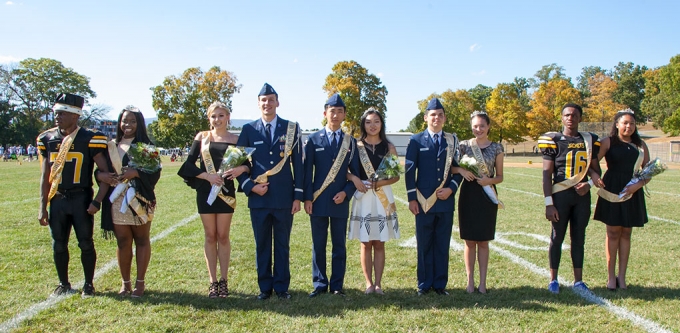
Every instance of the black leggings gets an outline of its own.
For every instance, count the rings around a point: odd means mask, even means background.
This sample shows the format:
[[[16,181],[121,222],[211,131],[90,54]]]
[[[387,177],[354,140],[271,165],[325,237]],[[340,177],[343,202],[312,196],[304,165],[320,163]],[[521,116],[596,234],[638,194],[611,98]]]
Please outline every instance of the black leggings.
[[[585,231],[588,224],[591,211],[590,192],[583,196],[579,196],[573,188],[572,188],[553,194],[554,205],[558,212],[559,222],[552,222],[552,229],[551,240],[549,248],[550,269],[558,269],[561,257],[562,244],[566,235],[567,227],[569,224],[569,228],[571,243],[571,253],[573,268],[579,269],[583,268],[584,254]]]
[[[86,283],[92,283],[96,264],[96,253],[93,240],[93,216],[87,213],[87,209],[92,201],[92,193],[88,189],[74,192],[66,192],[62,195],[58,194],[50,201],[50,208],[49,223],[53,240],[53,252],[55,265],[59,279],[62,284],[69,284],[68,272],[69,254],[68,246],[71,229],[73,227],[78,241],[78,245],[81,251],[81,261],[83,268]]]

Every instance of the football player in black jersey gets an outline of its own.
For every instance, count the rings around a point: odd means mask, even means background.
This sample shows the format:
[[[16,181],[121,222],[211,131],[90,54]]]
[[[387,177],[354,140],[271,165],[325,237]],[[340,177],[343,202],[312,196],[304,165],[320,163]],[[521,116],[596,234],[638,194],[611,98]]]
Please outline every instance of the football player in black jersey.
[[[553,293],[559,293],[558,270],[561,257],[561,249],[568,227],[570,232],[571,244],[571,252],[574,274],[574,287],[583,290],[589,290],[582,280],[582,274],[584,251],[585,231],[588,224],[591,210],[590,190],[593,186],[592,180],[587,179],[588,169],[597,170],[599,175],[599,165],[597,159],[600,144],[596,135],[591,133],[578,131],[578,126],[582,118],[583,111],[580,105],[569,103],[562,108],[561,117],[563,128],[562,133],[554,132],[549,132],[539,137],[538,145],[543,154],[543,190],[545,197],[546,210],[545,215],[552,225],[551,240],[549,250],[551,281],[548,286],[548,290]]]
[[[79,127],[78,122],[84,102],[84,98],[76,95],[68,94],[59,94],[53,107],[57,126],[40,134],[37,139],[38,149],[42,157],[41,170],[41,182],[40,209],[38,218],[41,225],[50,227],[53,240],[53,252],[55,264],[60,283],[51,295],[56,296],[64,295],[72,292],[68,276],[68,266],[69,260],[68,243],[72,226],[78,241],[85,278],[82,294],[83,298],[94,296],[93,280],[96,261],[96,254],[93,239],[93,215],[98,211],[109,186],[102,183],[94,201],[92,175],[95,162],[100,169],[108,171],[105,154],[107,138],[104,134]],[[49,204],[49,217],[47,210]]]

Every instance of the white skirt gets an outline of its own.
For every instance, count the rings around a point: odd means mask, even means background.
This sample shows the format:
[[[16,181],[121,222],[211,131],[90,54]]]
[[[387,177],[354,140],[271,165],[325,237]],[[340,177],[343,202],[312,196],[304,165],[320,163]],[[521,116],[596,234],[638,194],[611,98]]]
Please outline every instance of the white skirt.
[[[357,239],[363,242],[367,242],[377,240],[384,242],[392,239],[396,239],[400,238],[397,214],[396,211],[386,217],[386,210],[373,190],[370,189],[365,193],[356,192],[353,200],[349,225],[348,239]],[[380,188],[385,194],[390,204],[394,204],[394,199],[390,185]]]

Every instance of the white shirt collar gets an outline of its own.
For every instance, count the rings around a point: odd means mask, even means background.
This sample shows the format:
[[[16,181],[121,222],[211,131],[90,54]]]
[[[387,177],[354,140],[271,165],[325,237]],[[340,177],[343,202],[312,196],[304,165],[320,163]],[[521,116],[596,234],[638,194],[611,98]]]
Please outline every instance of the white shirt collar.
[[[427,128],[428,133],[432,139],[434,139],[434,135],[436,134],[438,135],[438,139],[441,140],[443,131],[439,130],[441,131],[435,133],[435,132],[430,131],[429,127],[428,130]]]

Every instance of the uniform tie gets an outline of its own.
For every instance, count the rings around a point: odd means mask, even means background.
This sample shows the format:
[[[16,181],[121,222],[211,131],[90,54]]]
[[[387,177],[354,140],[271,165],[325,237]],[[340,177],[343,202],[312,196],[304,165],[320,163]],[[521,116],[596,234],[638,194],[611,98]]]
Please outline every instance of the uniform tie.
[[[333,132],[331,138],[331,147],[333,151],[334,155],[338,153],[338,143],[337,136],[336,132]]]
[[[267,123],[265,127],[266,127],[266,131],[267,139],[271,146],[272,143],[271,123]]]
[[[439,153],[440,147],[439,138],[439,134],[434,134],[433,138],[434,144],[435,149],[437,153]]]

